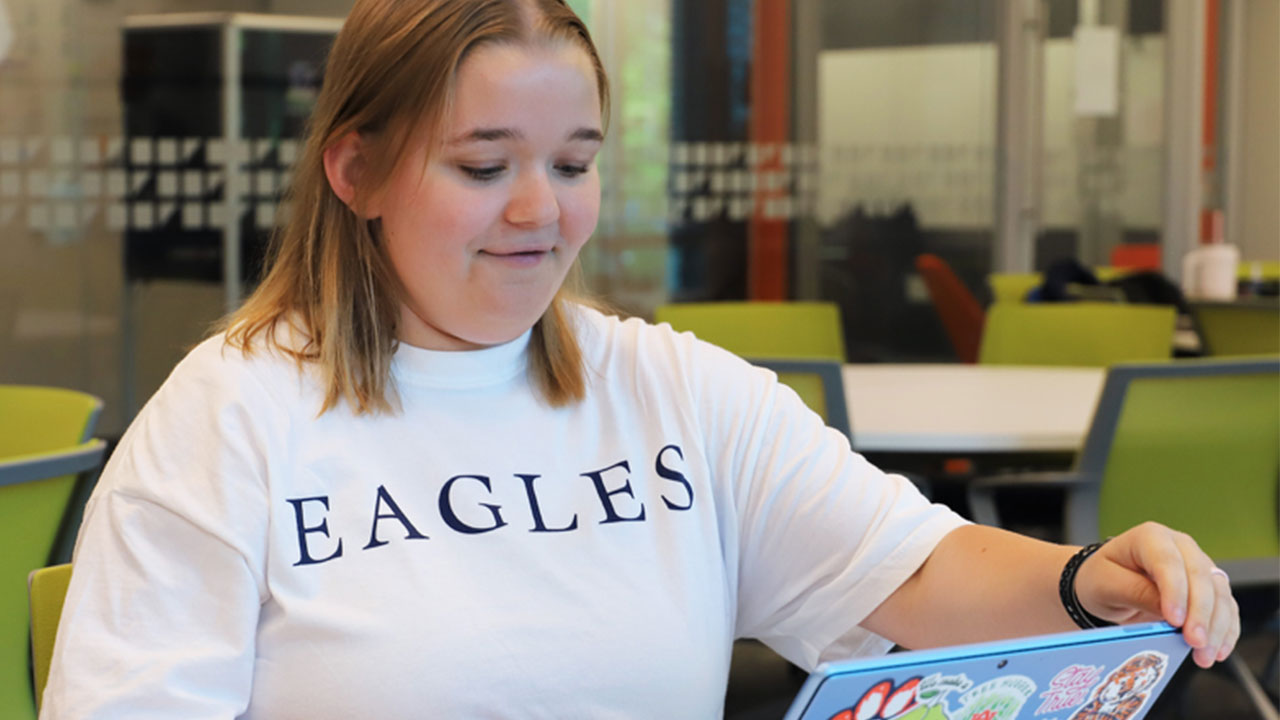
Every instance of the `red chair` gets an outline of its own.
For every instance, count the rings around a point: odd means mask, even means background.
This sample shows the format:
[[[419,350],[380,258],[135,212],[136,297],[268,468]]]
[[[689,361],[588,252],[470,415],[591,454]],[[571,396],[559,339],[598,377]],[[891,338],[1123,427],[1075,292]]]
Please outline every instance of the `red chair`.
[[[977,363],[985,318],[985,313],[979,302],[946,262],[936,255],[926,253],[916,256],[915,267],[922,277],[935,308],[959,360],[965,363]]]
[[[1128,243],[1116,245],[1111,251],[1111,263],[1113,267],[1131,270],[1145,270],[1161,271],[1162,265],[1161,248],[1159,244],[1151,243]]]

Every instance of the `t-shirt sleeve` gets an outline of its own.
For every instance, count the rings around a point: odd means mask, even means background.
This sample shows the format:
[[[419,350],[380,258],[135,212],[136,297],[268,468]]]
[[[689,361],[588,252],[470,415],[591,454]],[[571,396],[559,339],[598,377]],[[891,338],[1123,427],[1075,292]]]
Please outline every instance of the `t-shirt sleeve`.
[[[243,371],[243,363],[223,363],[221,348],[205,344],[187,358],[141,412],[113,454],[87,506],[74,557],[74,567],[59,630],[41,718],[127,717],[132,718],[235,718],[246,710],[250,695],[258,614],[265,591],[263,547],[267,529],[265,491],[267,444],[274,441],[264,389]]]
[[[730,501],[723,505],[726,561],[736,563],[736,635],[760,639],[792,662],[809,669],[824,661],[886,652],[893,643],[858,626],[861,622],[922,565],[942,537],[966,522],[944,506],[930,503],[902,476],[885,473],[851,450],[847,437],[827,425],[770,371],[755,367],[718,348],[697,341],[690,352],[699,406],[717,482]],[[856,432],[857,407],[848,409]]]

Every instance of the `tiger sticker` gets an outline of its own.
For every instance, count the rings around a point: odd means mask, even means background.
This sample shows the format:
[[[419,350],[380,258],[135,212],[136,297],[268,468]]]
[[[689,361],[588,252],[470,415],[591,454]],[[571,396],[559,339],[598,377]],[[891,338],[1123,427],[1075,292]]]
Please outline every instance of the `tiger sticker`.
[[[1105,681],[1096,687],[1090,700],[1082,706],[1071,716],[1071,720],[1127,720],[1137,714],[1150,698],[1152,691],[1164,675],[1168,666],[1168,655],[1155,651],[1143,651],[1131,657],[1109,674]]]

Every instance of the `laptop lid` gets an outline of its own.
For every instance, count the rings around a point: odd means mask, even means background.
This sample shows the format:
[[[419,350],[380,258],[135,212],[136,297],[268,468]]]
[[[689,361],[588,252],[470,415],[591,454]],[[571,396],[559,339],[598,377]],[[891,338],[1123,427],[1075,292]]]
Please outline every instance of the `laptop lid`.
[[[1190,651],[1178,630],[1165,623],[1147,623],[931,650],[896,653],[879,657],[823,664],[809,677],[783,720],[1012,720],[1017,717],[1038,720],[1141,720]]]

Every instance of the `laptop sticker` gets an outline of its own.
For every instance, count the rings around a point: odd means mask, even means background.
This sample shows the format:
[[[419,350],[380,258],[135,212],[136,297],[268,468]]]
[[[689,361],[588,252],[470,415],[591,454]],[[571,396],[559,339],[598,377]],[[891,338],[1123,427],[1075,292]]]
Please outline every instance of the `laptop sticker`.
[[[921,678],[917,675],[894,688],[892,680],[880,681],[867,690],[853,706],[832,716],[831,720],[892,720],[916,704],[916,691]]]
[[[935,673],[926,677],[914,677],[895,687],[890,680],[880,681],[867,690],[854,705],[833,715],[830,720],[950,720],[953,716],[945,697],[952,692],[963,692],[972,687],[973,683],[965,674],[945,675]]]
[[[1089,693],[1101,677],[1105,666],[1072,664],[1062,670],[1050,681],[1048,689],[1039,696],[1045,700],[1036,711],[1035,715],[1057,712],[1082,705],[1088,698]]]
[[[947,695],[952,692],[962,693],[972,687],[972,682],[965,674],[948,675],[944,676],[938,672],[921,679],[916,692],[917,706],[893,720],[951,720],[951,711],[946,699]]]
[[[971,689],[959,698],[961,709],[955,720],[1012,720],[1017,717],[1023,706],[1036,690],[1036,685],[1032,679],[1023,675],[1006,675],[983,683]]]
[[[1166,672],[1168,665],[1168,656],[1158,651],[1145,651],[1133,655],[1109,675],[1105,681],[1095,689],[1089,702],[1082,707],[1072,716],[1072,720],[1128,720],[1141,710],[1149,698],[1151,689],[1157,685]]]

